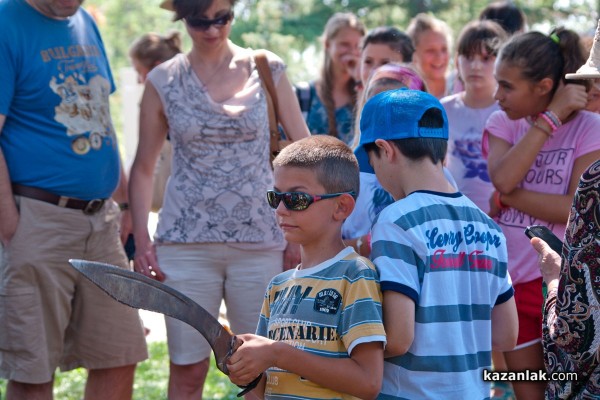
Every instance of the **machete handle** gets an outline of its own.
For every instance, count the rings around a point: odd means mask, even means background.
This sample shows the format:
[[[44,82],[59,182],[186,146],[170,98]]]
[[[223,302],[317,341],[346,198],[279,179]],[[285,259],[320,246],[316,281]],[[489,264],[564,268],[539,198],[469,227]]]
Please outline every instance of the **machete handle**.
[[[236,385],[240,388],[244,390],[237,394],[237,397],[241,397],[243,396],[255,388],[260,383],[263,373],[260,374],[260,375],[247,385]],[[232,339],[231,348],[229,353],[227,359],[244,343],[242,339],[238,338],[237,336],[233,336]],[[228,370],[227,373],[228,375]]]
[[[237,385],[238,387],[244,389],[239,393],[237,395],[237,397],[241,397],[246,394],[252,390],[258,385],[261,380],[263,373],[261,373],[257,378],[247,385],[243,386],[239,385]]]

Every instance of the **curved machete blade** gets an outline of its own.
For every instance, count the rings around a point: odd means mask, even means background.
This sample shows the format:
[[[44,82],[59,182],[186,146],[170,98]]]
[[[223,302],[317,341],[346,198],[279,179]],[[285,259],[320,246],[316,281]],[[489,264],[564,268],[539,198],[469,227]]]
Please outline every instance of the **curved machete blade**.
[[[235,336],[228,332],[210,313],[186,296],[179,292],[157,281],[135,272],[122,269],[109,264],[75,259],[70,259],[69,263],[91,281],[116,300],[131,307],[161,313],[185,322],[200,332],[206,339],[210,345],[215,355],[217,367],[225,374],[229,374],[226,364],[227,359],[239,345]]]

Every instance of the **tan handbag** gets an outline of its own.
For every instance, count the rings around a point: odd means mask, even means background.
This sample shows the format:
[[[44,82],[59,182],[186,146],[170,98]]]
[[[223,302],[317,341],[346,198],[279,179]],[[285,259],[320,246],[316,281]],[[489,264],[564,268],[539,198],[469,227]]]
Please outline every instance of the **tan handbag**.
[[[255,62],[261,81],[264,90],[268,108],[270,139],[270,158],[271,164],[276,155],[285,147],[292,141],[282,139],[279,129],[278,106],[278,102],[276,89],[268,62],[265,50],[254,50],[254,56]]]

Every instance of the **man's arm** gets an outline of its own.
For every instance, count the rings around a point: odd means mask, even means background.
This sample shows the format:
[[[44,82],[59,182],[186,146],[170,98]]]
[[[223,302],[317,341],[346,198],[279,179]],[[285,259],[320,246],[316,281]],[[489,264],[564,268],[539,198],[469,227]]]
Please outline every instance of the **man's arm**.
[[[7,245],[14,234],[18,224],[19,214],[14,199],[8,170],[5,158],[1,148],[0,149],[0,241],[5,246]],[[5,115],[0,114],[0,136],[6,119]]]
[[[325,357],[307,352],[280,341],[274,341],[261,336],[246,334],[238,336],[245,342],[232,356],[228,368],[231,372],[230,379],[237,384],[246,384],[269,367],[276,367],[298,375],[314,383],[329,389],[364,399],[375,399],[381,389],[383,370],[383,342],[372,342],[359,344],[352,349],[351,357],[342,359]]]
[[[127,176],[124,169],[122,161],[120,164],[120,175],[119,182],[117,187],[113,193],[113,198],[117,203],[121,204],[128,203],[128,185]]]
[[[128,189],[128,183],[122,161],[120,164],[120,176],[119,183],[112,197],[122,207],[120,234],[121,242],[125,244],[130,233],[132,233],[132,222],[131,213],[129,212]]]
[[[385,352],[385,357],[399,356],[405,354],[411,346],[414,339],[415,321],[415,304],[413,300],[407,296],[398,292],[387,290],[383,292],[383,320],[387,338],[387,342]]]

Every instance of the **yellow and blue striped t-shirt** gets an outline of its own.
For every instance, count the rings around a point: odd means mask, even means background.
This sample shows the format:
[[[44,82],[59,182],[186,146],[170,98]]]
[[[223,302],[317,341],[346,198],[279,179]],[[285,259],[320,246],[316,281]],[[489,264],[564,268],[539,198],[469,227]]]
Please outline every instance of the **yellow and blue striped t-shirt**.
[[[307,270],[295,269],[289,270],[273,278],[266,292],[257,330],[257,334],[274,340],[283,341],[305,351],[325,357],[348,358],[356,345],[377,341],[386,342],[382,320],[381,297],[378,275],[372,263],[354,252],[349,246],[333,258]],[[295,374],[275,368],[271,368],[266,372],[267,380],[265,391],[265,399],[351,399],[351,396],[336,392],[315,384]]]

